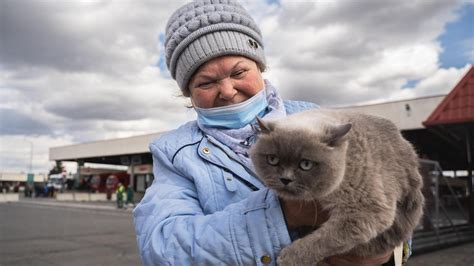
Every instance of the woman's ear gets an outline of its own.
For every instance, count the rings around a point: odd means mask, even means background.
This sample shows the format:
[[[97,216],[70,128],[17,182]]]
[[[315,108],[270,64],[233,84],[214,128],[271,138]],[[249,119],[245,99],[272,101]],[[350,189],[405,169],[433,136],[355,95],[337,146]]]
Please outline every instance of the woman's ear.
[[[266,66],[257,62],[256,63],[257,67],[261,73],[264,73],[266,70]]]
[[[190,109],[194,109],[194,106],[191,100],[187,105],[186,103],[186,108]]]

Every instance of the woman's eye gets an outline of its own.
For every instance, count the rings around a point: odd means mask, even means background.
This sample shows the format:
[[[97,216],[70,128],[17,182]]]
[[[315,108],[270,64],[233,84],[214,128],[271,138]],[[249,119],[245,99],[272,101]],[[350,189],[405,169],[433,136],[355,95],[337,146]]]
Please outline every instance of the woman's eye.
[[[211,82],[202,82],[204,83],[199,83],[198,86],[200,88],[204,88],[208,87],[213,83]]]
[[[279,158],[273,155],[267,155],[267,163],[273,166],[274,166],[278,165],[279,162]]]
[[[245,72],[247,71],[243,70],[239,70],[232,74],[232,77],[237,78],[243,77]]]
[[[305,159],[301,160],[299,164],[299,168],[305,171],[307,171],[313,168],[314,164],[314,162],[307,160],[303,160]]]

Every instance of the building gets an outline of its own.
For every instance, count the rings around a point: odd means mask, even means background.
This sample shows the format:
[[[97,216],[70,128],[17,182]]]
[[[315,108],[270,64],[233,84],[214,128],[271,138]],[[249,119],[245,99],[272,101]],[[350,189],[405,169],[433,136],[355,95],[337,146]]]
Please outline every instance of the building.
[[[148,148],[149,143],[153,140],[159,137],[161,133],[151,134],[117,139],[98,141],[72,145],[50,148],[49,156],[50,160],[59,161],[68,161],[77,162],[78,166],[78,175],[96,175],[98,171],[93,172],[89,169],[83,167],[85,163],[93,163],[128,166],[130,178],[129,183],[137,193],[144,193],[146,188],[150,185],[153,179],[152,166],[152,158]],[[101,174],[105,173],[102,169]],[[111,175],[114,171],[110,170]]]

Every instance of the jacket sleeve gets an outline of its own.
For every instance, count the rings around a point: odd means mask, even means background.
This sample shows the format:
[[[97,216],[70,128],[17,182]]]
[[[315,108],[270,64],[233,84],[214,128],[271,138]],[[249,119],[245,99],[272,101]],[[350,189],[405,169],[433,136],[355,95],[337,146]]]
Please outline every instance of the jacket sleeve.
[[[204,216],[193,180],[180,173],[162,151],[152,144],[150,147],[153,155],[155,180],[138,206],[134,209],[134,220],[139,250],[142,261],[145,265],[262,265],[262,256],[268,256],[263,260],[267,265],[270,257],[270,264],[275,265],[276,257],[280,250],[291,243],[277,196],[272,191],[265,189],[250,193],[248,198],[237,203],[231,204],[221,211]]]

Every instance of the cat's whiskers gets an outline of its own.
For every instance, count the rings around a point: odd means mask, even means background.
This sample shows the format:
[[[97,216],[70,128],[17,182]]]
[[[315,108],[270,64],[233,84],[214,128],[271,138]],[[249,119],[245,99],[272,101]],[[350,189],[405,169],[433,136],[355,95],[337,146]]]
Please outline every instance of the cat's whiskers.
[[[314,228],[317,224],[318,218],[317,220],[318,216],[318,205],[316,199],[315,200],[312,196],[311,198],[311,203],[313,204],[315,212],[314,213],[314,219],[313,226]]]

